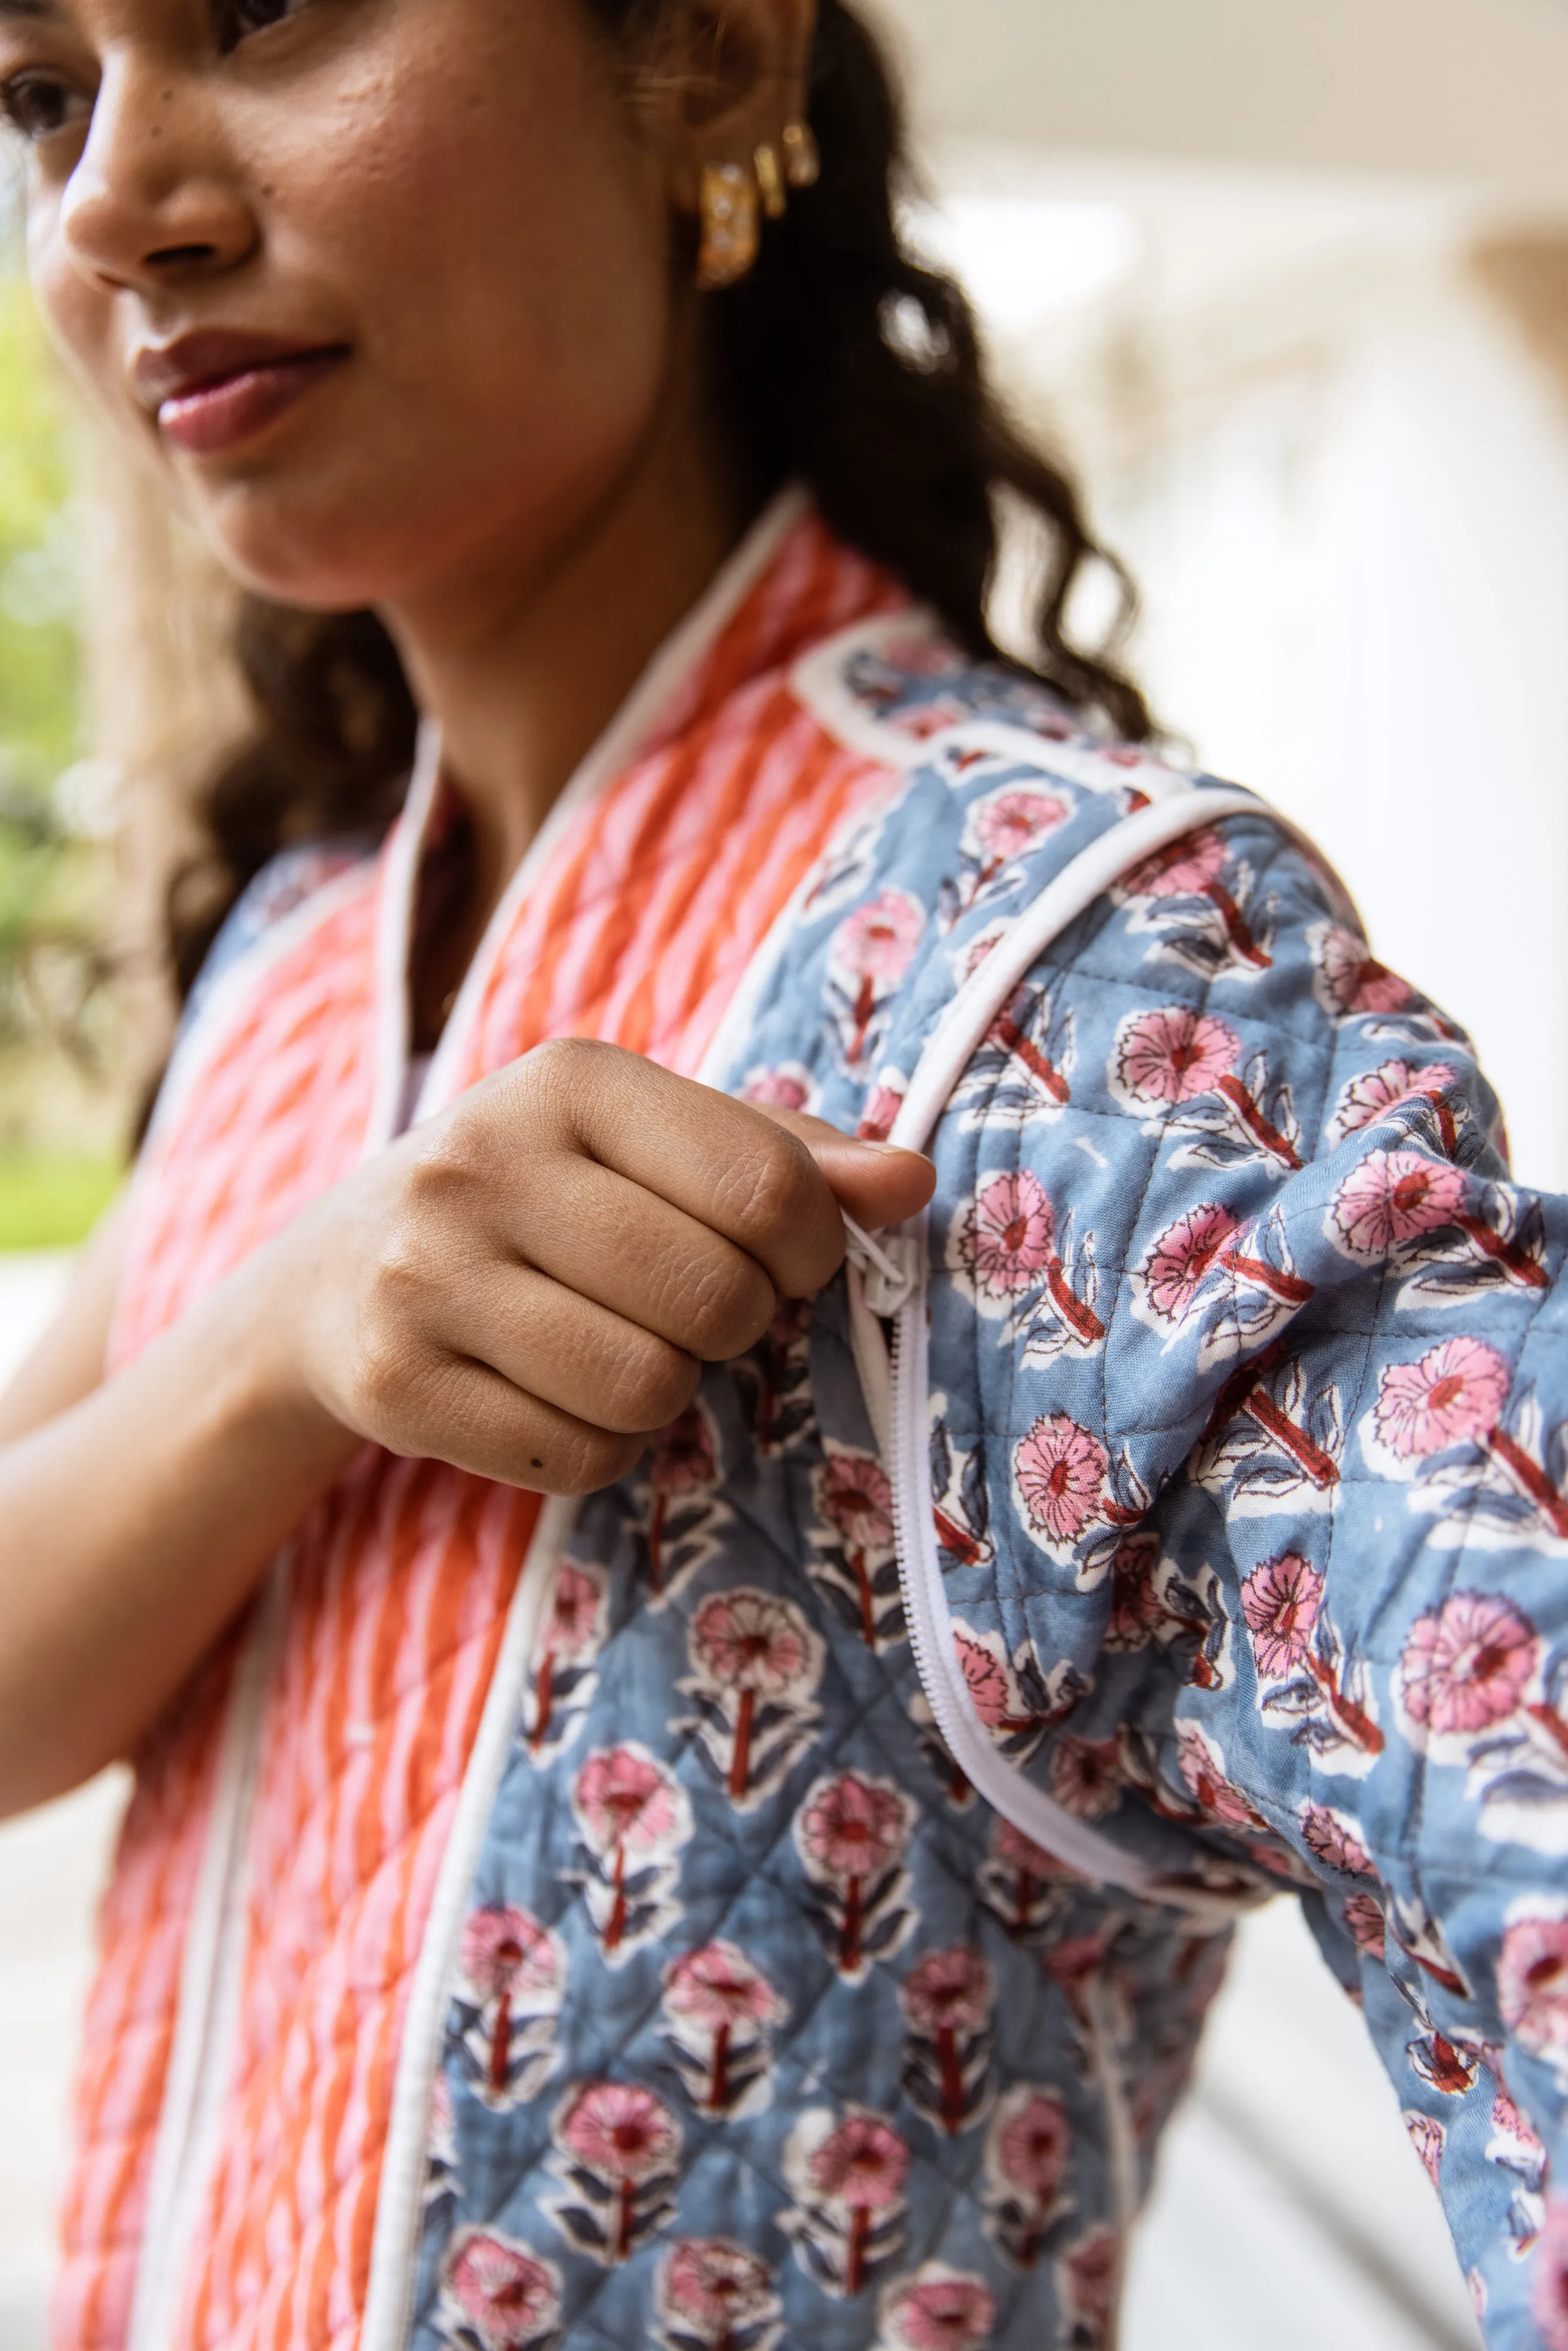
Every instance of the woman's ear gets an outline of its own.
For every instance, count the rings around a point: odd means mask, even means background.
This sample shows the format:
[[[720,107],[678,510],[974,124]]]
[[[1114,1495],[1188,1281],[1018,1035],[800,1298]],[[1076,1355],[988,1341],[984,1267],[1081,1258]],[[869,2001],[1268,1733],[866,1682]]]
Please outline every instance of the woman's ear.
[[[751,173],[758,147],[779,151],[786,128],[804,118],[808,68],[815,33],[816,0],[677,0],[665,19],[653,89],[661,118],[658,129],[666,152],[670,201],[679,210],[691,213],[698,209],[704,169],[731,163]]]

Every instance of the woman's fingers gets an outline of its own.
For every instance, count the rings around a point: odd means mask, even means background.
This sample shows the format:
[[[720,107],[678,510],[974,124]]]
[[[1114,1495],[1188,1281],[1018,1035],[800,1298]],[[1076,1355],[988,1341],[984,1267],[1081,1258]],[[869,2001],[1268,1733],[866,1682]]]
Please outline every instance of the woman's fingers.
[[[749,1106],[614,1048],[571,1040],[541,1048],[517,1066],[517,1081],[530,1098],[534,1116],[546,1110],[562,1142],[664,1199],[756,1260],[782,1296],[805,1297],[825,1286],[843,1261],[843,1226],[831,1189],[804,1144],[786,1129]]]
[[[934,1163],[921,1153],[852,1137],[820,1119],[805,1113],[771,1108],[762,1113],[803,1142],[841,1208],[869,1231],[899,1223],[928,1205],[935,1192],[936,1177]]]
[[[469,1297],[453,1322],[449,1338],[454,1351],[486,1364],[517,1390],[584,1424],[615,1435],[648,1437],[667,1426],[690,1405],[700,1382],[701,1367],[696,1356],[538,1271],[503,1269],[480,1297]]]
[[[487,1364],[450,1354],[429,1362],[412,1405],[407,1438],[392,1433],[381,1439],[394,1450],[415,1458],[430,1453],[475,1476],[539,1492],[559,1495],[587,1495],[612,1483],[633,1468],[648,1444],[645,1432],[630,1435],[610,1431],[520,1390]],[[440,1443],[431,1445],[428,1431],[440,1430]]]

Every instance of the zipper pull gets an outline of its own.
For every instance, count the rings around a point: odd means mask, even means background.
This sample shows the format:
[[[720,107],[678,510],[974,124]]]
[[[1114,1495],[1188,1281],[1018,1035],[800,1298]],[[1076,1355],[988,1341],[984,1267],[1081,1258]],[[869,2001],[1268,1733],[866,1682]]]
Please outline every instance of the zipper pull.
[[[920,1269],[918,1237],[896,1229],[873,1238],[845,1213],[843,1219],[848,1238],[847,1257],[861,1275],[866,1306],[877,1319],[890,1319],[899,1312],[916,1289]]]

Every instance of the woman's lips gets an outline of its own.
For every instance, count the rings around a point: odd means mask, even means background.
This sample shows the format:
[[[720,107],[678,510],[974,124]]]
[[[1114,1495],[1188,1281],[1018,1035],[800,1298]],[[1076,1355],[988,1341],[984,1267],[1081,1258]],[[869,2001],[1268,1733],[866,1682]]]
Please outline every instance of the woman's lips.
[[[257,360],[169,394],[157,408],[157,423],[165,439],[189,455],[204,456],[226,454],[257,436],[291,409],[347,359],[347,351],[339,347]]]

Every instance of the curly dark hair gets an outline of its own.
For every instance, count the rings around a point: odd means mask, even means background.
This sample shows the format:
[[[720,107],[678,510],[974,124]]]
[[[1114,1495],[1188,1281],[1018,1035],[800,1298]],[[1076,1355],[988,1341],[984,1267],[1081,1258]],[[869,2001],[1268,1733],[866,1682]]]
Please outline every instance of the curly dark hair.
[[[713,301],[716,408],[732,432],[755,507],[791,478],[808,487],[829,527],[935,609],[958,643],[977,657],[998,656],[986,616],[998,555],[998,500],[1007,496],[1041,528],[1049,554],[1035,611],[1028,666],[1076,708],[1097,714],[1130,741],[1152,733],[1145,698],[1111,653],[1082,650],[1068,631],[1068,602],[1087,564],[1107,564],[1120,589],[1123,630],[1135,607],[1127,574],[1092,538],[1075,486],[1017,426],[988,381],[972,308],[956,281],[915,259],[902,241],[898,217],[914,182],[902,110],[886,56],[846,0],[821,0],[809,79],[810,117],[823,159],[818,185],[794,193],[786,219],[770,226],[753,275]],[[200,806],[209,846],[177,875],[169,895],[168,940],[180,991],[188,991],[223,918],[246,883],[280,848],[306,839],[384,831],[404,794],[417,718],[392,640],[372,613],[315,616],[251,599],[243,607],[236,650],[256,715],[255,733],[213,775]],[[582,0],[631,63],[657,35],[664,0]]]

